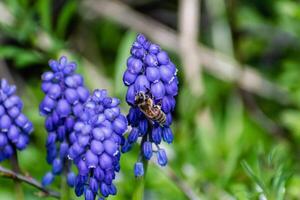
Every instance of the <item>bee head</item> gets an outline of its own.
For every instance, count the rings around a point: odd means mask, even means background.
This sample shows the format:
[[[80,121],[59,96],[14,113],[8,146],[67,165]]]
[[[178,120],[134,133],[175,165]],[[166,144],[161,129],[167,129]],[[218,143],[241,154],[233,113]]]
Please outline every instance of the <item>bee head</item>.
[[[135,103],[136,105],[140,104],[144,102],[149,98],[148,95],[147,95],[143,92],[138,92],[135,96]]]

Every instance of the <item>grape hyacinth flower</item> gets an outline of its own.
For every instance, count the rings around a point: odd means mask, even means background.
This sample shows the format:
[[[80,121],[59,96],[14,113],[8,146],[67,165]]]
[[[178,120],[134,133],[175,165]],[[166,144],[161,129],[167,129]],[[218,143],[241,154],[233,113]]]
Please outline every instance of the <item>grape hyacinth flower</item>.
[[[49,63],[51,70],[42,74],[42,91],[46,94],[40,105],[40,112],[45,118],[45,127],[48,133],[46,144],[47,152],[47,162],[52,165],[52,171],[47,173],[42,180],[42,184],[45,186],[50,184],[54,180],[54,176],[60,174],[64,170],[68,172],[67,181],[70,186],[74,185],[74,181],[72,182],[74,175],[70,170],[70,163],[67,157],[69,147],[74,136],[73,132],[73,128],[77,118],[81,116],[83,108],[83,105],[89,97],[89,90],[84,85],[84,81],[82,76],[75,73],[76,67],[76,62],[68,62],[67,58],[63,56],[58,61],[54,60],[50,60]]]
[[[9,85],[5,79],[1,79],[0,82],[0,162],[6,159],[10,159],[15,152],[16,154],[16,150],[22,150],[26,148],[29,142],[29,136],[33,130],[33,124],[28,119],[22,112],[23,104],[21,99],[15,94],[16,90],[16,86],[12,85]]]
[[[69,158],[73,160],[78,169],[78,174],[75,181],[75,192],[78,197],[84,194],[86,200],[94,200],[97,195],[99,199],[103,199],[111,195],[116,195],[116,188],[113,183],[115,177],[115,173],[120,170],[120,166],[119,162],[120,156],[120,149],[125,139],[123,135],[127,129],[128,124],[125,116],[121,114],[119,106],[120,101],[116,98],[109,97],[106,90],[95,90],[84,105],[83,112],[79,120],[75,123],[74,130],[74,135],[70,138],[73,143],[69,150]]]
[[[122,152],[126,152],[130,150],[133,144],[137,141],[138,137],[142,137],[141,148],[141,155],[148,161],[152,156],[155,152],[157,156],[157,161],[159,165],[164,166],[167,164],[167,157],[164,149],[159,146],[162,140],[168,143],[172,143],[173,139],[173,135],[170,126],[172,122],[172,112],[175,107],[175,97],[178,92],[178,87],[177,70],[175,66],[171,61],[167,53],[160,48],[160,46],[150,42],[144,35],[138,34],[135,41],[132,46],[131,51],[131,55],[127,61],[127,68],[123,76],[123,82],[128,88],[126,96],[126,101],[131,107],[127,116],[128,121],[132,128],[126,141],[122,148]],[[151,120],[140,111],[135,102],[135,97],[140,91],[150,96],[155,105],[159,105],[166,116],[166,122],[162,125],[155,121]],[[142,176],[144,171],[140,156],[138,161],[135,165],[135,169],[134,171],[136,176]],[[157,146],[155,151],[152,146],[152,145]]]

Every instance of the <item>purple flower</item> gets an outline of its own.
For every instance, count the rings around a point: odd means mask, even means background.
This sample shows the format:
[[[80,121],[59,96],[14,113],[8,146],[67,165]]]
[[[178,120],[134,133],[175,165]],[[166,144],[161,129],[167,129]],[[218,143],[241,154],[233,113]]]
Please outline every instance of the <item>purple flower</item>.
[[[142,162],[138,162],[136,163],[135,164],[134,169],[134,173],[136,177],[139,177],[144,175],[144,167]]]
[[[167,163],[168,162],[165,150],[163,149],[159,149],[157,153],[157,156],[158,164],[162,166],[165,166]]]
[[[89,90],[85,88],[82,76],[75,73],[76,65],[74,62],[68,62],[67,58],[63,56],[58,61],[54,60],[50,60],[49,63],[51,70],[42,74],[42,89],[45,94],[45,96],[40,105],[40,112],[45,118],[45,127],[48,133],[48,136],[46,144],[47,152],[47,162],[52,165],[52,175],[59,175],[65,167],[69,169],[71,168],[66,166],[70,163],[67,158],[68,152],[73,140],[72,135],[75,123],[81,115],[81,110],[83,105],[89,96]],[[71,187],[74,178],[70,175],[68,175],[67,180]],[[20,116],[17,123],[23,124],[24,119]],[[47,172],[46,176],[50,176]]]
[[[42,184],[44,187],[49,185],[53,182],[54,178],[54,175],[50,172],[46,173],[47,174],[43,177],[42,181]]]
[[[93,191],[89,189],[86,189],[85,192],[85,200],[94,200],[95,198]]]
[[[23,104],[20,98],[15,95],[16,89],[15,85],[9,85],[5,79],[0,79],[0,162],[11,157],[16,150],[22,150],[26,148],[29,142],[29,136],[33,130],[33,124],[28,119],[22,112]]]
[[[69,172],[67,175],[67,183],[70,187],[74,187],[75,183],[76,176],[73,172]]]
[[[152,157],[152,143],[147,141],[143,143],[143,147],[142,150],[143,148],[143,153],[144,157],[148,160]]]
[[[125,139],[123,135],[126,130],[128,125],[126,117],[121,114],[119,106],[120,101],[115,98],[109,97],[106,90],[95,90],[83,106],[82,115],[77,121],[74,126],[74,131],[75,137],[74,142],[69,149],[68,157],[73,160],[78,170],[78,174],[75,183],[75,192],[77,196],[81,196],[84,193],[86,199],[94,200],[97,195],[100,199],[108,196],[116,194],[116,189],[113,183],[115,177],[115,173],[120,170],[120,166],[119,162],[120,156],[120,149]]]
[[[131,107],[127,116],[128,121],[132,129],[122,148],[122,152],[126,152],[130,150],[133,144],[137,141],[138,137],[143,137],[142,142],[141,154],[144,158],[149,160],[154,152],[157,155],[158,163],[162,166],[167,165],[167,157],[165,151],[159,146],[162,140],[168,143],[172,143],[174,137],[170,126],[172,123],[172,113],[174,110],[176,102],[175,97],[178,93],[178,88],[177,69],[170,59],[167,53],[161,49],[159,45],[151,43],[144,35],[138,34],[130,52],[131,54],[127,61],[127,68],[123,77],[123,82],[128,88],[126,96],[126,101]],[[156,107],[159,108],[166,118],[165,123],[162,124],[158,121],[152,120],[142,112],[135,102],[136,94],[143,93],[148,96]],[[139,174],[141,168],[142,162],[138,162],[135,167],[135,174]],[[152,149],[153,142],[154,144],[155,149]],[[138,159],[141,161],[142,157]],[[153,107],[149,109],[154,109]]]
[[[128,139],[127,137],[129,143],[133,143],[136,142],[139,135],[139,131],[138,128],[133,128],[130,133],[129,132]]]

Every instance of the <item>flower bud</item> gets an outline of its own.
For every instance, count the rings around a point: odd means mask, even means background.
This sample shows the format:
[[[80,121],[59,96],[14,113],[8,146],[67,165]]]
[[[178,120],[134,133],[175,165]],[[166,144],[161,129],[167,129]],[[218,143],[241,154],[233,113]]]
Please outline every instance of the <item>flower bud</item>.
[[[136,164],[135,162],[134,169],[134,174],[136,177],[140,177],[144,175],[144,168],[143,163],[139,162],[137,162]]]

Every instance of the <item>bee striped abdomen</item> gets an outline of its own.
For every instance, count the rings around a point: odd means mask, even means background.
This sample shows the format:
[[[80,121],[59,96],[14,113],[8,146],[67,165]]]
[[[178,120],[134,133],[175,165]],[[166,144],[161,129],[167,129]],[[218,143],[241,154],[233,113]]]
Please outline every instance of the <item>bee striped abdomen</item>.
[[[164,125],[166,121],[166,116],[163,111],[159,110],[158,114],[152,119],[156,121],[161,125]]]

